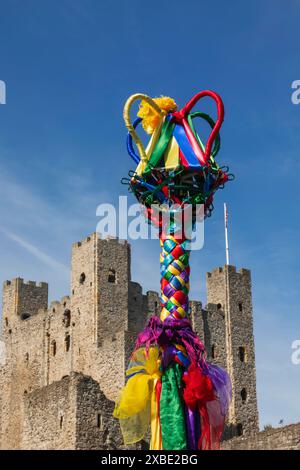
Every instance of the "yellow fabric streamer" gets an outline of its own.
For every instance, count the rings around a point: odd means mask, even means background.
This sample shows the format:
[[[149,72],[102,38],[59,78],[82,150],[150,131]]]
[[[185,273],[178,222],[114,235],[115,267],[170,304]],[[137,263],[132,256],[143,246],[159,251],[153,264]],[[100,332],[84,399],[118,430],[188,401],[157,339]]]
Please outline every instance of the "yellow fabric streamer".
[[[156,387],[159,379],[155,379],[154,383],[153,392],[151,396],[151,431],[150,450],[161,450],[163,449],[162,445],[162,441],[161,428],[159,416],[159,403],[157,400]]]
[[[151,442],[152,450],[161,444],[159,417],[157,412],[159,405],[156,399],[156,384],[162,375],[159,370],[160,360],[158,347],[150,347],[148,352],[143,348],[138,349],[132,356],[126,375],[128,378],[127,382],[121,393],[120,397],[116,404],[114,412],[114,416],[120,420],[120,425],[125,444],[132,444],[139,441],[143,438],[147,431],[151,421],[151,428],[153,431]]]

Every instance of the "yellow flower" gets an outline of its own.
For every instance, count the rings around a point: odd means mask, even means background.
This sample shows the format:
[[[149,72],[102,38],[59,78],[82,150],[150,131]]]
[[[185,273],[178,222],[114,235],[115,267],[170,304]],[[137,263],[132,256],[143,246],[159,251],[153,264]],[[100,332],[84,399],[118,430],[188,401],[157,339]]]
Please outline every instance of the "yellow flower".
[[[148,134],[152,134],[158,125],[159,125],[162,118],[146,101],[142,100],[138,113],[137,112],[138,117],[142,118],[142,125],[144,129]],[[175,111],[177,107],[176,103],[171,97],[162,96],[158,98],[154,98],[153,101],[159,106],[161,110],[165,112],[166,114],[172,111]]]

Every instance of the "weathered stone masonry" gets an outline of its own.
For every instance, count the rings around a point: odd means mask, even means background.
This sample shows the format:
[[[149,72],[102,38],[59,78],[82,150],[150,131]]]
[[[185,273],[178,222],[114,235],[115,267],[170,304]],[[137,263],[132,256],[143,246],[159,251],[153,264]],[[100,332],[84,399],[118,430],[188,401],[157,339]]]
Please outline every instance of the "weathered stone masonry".
[[[48,287],[46,283],[38,284],[17,279],[5,282],[3,288],[2,336],[6,349],[6,363],[0,367],[0,444],[2,449],[56,449],[60,448],[87,449],[121,448],[121,438],[118,425],[112,417],[113,402],[124,383],[125,371],[137,333],[141,330],[150,315],[159,314],[159,295],[152,291],[143,294],[140,284],[131,281],[130,266],[131,261],[130,246],[127,242],[116,239],[100,239],[95,233],[72,246],[71,293],[59,301],[52,302],[48,309]],[[237,272],[234,266],[225,266],[207,274],[208,304],[204,310],[200,302],[192,301],[190,305],[190,320],[206,346],[209,360],[227,368],[233,381],[233,400],[228,421],[227,436],[238,435],[248,436],[256,433],[258,429],[252,308],[250,271],[243,269]]]

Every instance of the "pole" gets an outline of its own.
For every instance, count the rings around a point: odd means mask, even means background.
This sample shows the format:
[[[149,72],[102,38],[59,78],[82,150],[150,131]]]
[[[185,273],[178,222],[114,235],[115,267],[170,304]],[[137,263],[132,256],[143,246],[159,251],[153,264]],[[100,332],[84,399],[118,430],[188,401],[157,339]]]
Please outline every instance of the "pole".
[[[229,253],[228,236],[228,215],[227,206],[225,202],[224,204],[224,216],[225,234],[225,240],[226,258],[226,264],[229,265]]]

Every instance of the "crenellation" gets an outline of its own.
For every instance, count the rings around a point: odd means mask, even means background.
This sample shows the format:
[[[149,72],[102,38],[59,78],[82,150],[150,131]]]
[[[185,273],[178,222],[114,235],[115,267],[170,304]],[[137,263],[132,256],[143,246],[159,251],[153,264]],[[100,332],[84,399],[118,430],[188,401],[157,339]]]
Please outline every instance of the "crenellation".
[[[245,281],[246,282],[250,282],[251,284],[251,271],[248,269],[244,268],[240,268],[238,272],[239,275],[242,276]]]
[[[36,281],[27,280],[29,281],[23,283],[26,285],[30,285],[28,286],[36,287],[37,285]]]
[[[39,287],[45,289],[47,288],[48,290],[48,283],[44,282],[39,282],[38,284],[37,282],[37,287]]]
[[[79,249],[84,249],[85,246],[91,242],[95,241],[98,237],[96,233],[92,233],[81,240],[72,244],[72,251],[75,250]]]

